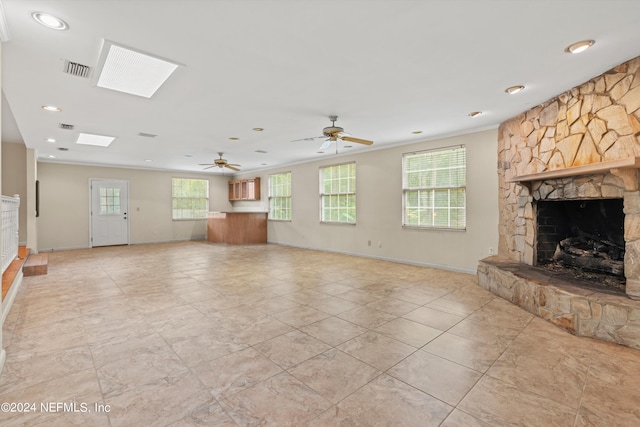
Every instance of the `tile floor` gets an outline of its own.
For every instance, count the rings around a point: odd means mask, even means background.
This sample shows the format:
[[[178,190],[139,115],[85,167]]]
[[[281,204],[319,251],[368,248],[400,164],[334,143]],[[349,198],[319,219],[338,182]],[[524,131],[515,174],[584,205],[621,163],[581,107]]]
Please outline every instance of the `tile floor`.
[[[50,252],[49,275],[26,278],[2,331],[8,358],[0,380],[0,402],[36,403],[35,413],[0,413],[0,425],[165,426],[545,426],[640,426],[640,351],[573,336],[477,287],[475,276],[349,256],[271,245],[235,247],[193,242]]]

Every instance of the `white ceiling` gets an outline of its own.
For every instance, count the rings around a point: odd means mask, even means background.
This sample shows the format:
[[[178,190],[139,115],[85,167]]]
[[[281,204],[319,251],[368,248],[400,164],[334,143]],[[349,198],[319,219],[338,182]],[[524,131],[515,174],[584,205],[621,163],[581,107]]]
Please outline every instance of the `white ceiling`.
[[[320,136],[331,114],[339,115],[337,124],[356,137],[375,140],[374,146],[338,147],[339,152],[362,151],[494,127],[505,120],[640,54],[639,0],[153,0],[3,0],[2,4],[11,38],[2,44],[2,141],[23,142],[37,151],[40,160],[189,171],[202,171],[198,163],[211,163],[221,150],[230,163],[240,163],[244,172],[335,155],[335,145],[324,154],[316,153],[323,140],[290,142],[297,139]],[[183,64],[150,99],[91,86],[91,80],[62,73],[64,59],[95,67],[103,38]],[[29,14],[35,11],[47,12],[65,20],[71,28],[66,31],[53,31],[36,23]],[[75,145],[78,131],[118,137],[108,148]],[[565,54],[567,44],[584,39],[596,39],[596,45],[580,55]],[[503,89],[521,83],[527,89],[515,95],[506,95]],[[49,103],[64,110],[54,114],[40,108]],[[58,129],[59,122],[76,125],[73,131]],[[139,131],[159,135],[152,139],[138,136]],[[470,119],[468,112],[482,110],[484,115]]]

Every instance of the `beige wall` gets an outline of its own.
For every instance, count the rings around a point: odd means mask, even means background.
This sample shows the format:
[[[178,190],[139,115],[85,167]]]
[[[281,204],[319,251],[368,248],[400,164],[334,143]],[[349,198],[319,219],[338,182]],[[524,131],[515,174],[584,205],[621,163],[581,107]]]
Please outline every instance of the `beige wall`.
[[[40,216],[38,220],[38,244],[41,251],[56,249],[84,248],[89,246],[89,179],[94,178],[120,179],[129,181],[130,219],[130,244],[139,243],[205,239],[206,234],[206,221],[171,221],[171,177],[208,178],[210,183],[210,210],[229,210],[230,205],[227,199],[227,177],[200,174],[116,168],[45,163],[40,162],[38,166],[38,176],[40,183]]]
[[[2,142],[2,195],[11,196],[18,194],[21,200],[19,211],[19,241],[21,245],[25,243],[27,239],[27,218],[26,214],[27,208],[27,186],[26,155],[26,148],[24,144],[10,143]]]
[[[328,156],[319,161],[270,170],[238,175],[239,178],[262,177],[262,200],[258,202],[234,202],[234,210],[268,211],[268,174],[292,171],[292,222],[269,221],[268,238],[270,242],[402,261],[419,264],[437,266],[472,272],[476,270],[478,260],[490,255],[490,248],[496,253],[498,242],[498,184],[496,168],[497,156],[497,129],[465,135],[345,156]],[[402,154],[408,152],[451,146],[463,143],[467,149],[467,231],[418,230],[402,227]],[[319,220],[318,167],[349,161],[356,161],[357,197],[357,225],[320,224]]]
[[[90,178],[127,179],[130,184],[130,223],[131,243],[156,242],[204,238],[206,227],[203,221],[171,222],[171,202],[170,191],[171,177],[208,177],[210,181],[210,211],[268,211],[268,174],[286,171],[292,171],[293,220],[289,222],[269,221],[268,234],[270,242],[360,255],[473,272],[478,260],[489,255],[490,248],[497,250],[498,239],[497,176],[496,172],[497,150],[497,129],[466,135],[344,156],[328,156],[319,161],[235,176],[241,178],[258,176],[262,178],[262,201],[228,203],[227,181],[229,177],[195,174],[43,163],[38,164],[41,195],[38,223],[39,247],[43,250],[88,247],[89,243],[89,196],[88,183]],[[402,227],[402,192],[401,175],[402,153],[450,146],[464,143],[467,148],[467,231],[416,230]],[[357,161],[357,225],[320,224],[319,219],[318,167],[349,161]]]

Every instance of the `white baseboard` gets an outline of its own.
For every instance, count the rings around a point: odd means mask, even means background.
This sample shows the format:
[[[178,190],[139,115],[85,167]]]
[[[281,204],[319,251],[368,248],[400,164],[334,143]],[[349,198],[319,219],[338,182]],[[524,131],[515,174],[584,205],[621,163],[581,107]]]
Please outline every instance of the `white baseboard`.
[[[349,255],[398,263],[417,266],[434,268],[444,270],[476,275],[478,269],[469,269],[452,266],[429,263],[410,260],[386,257],[372,255],[352,252],[334,250],[323,248],[300,245],[278,242],[269,241],[268,243],[305,249],[321,251]]]

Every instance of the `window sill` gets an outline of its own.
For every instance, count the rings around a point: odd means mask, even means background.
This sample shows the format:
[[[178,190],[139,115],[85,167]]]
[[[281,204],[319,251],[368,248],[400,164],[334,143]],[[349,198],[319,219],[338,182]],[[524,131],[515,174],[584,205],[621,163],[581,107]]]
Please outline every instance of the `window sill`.
[[[466,228],[457,228],[435,227],[417,226],[409,225],[402,225],[402,229],[421,231],[441,231],[462,232],[466,232]]]
[[[320,224],[333,225],[339,225],[350,226],[354,226],[357,224],[355,223],[340,222],[326,221],[320,221]]]

